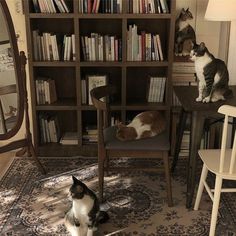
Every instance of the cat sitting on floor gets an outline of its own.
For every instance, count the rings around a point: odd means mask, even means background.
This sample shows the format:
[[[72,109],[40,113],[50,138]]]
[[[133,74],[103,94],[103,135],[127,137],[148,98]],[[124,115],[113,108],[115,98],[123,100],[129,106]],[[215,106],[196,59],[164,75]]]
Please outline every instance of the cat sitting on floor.
[[[73,182],[72,186],[70,188],[70,194],[72,198],[72,207],[67,213],[65,217],[65,225],[67,229],[71,234],[73,236],[92,236],[94,231],[96,231],[98,224],[106,222],[109,218],[108,214],[104,211],[100,210],[99,202],[97,197],[93,191],[89,189],[86,185],[76,178],[77,177],[72,176]]]
[[[161,112],[157,111],[146,111],[141,113],[134,117],[130,124],[126,125],[119,123],[117,126],[117,131],[116,136],[119,140],[124,141],[142,139],[140,138],[145,138],[152,137],[159,134],[165,130],[166,128],[166,122],[164,117]]]
[[[200,102],[204,102],[206,103],[211,102],[215,102],[219,100],[224,100],[228,98],[232,97],[232,90],[230,90],[228,86],[229,76],[227,68],[225,63],[221,60],[216,58],[210,53],[205,45],[202,41],[199,45],[196,43],[192,50],[190,55],[190,59],[194,61],[195,65],[195,69],[198,81],[198,90],[199,94],[195,101]]]

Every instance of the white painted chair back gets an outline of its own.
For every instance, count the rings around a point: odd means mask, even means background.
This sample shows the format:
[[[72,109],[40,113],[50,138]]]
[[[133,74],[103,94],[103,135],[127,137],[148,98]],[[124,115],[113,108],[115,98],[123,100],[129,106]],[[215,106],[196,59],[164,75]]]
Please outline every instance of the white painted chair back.
[[[219,172],[222,173],[223,173],[223,169],[224,171],[224,173],[232,174],[234,170],[233,168],[234,168],[236,156],[236,140],[235,135],[236,131],[235,130],[231,157],[229,169],[227,170],[224,169],[225,158],[226,147],[227,139],[228,125],[229,127],[228,120],[229,122],[229,117],[236,117],[236,107],[228,105],[222,105],[218,110],[218,112],[225,115],[225,119],[224,120],[222,138],[221,147]],[[225,172],[226,171],[228,172]]]

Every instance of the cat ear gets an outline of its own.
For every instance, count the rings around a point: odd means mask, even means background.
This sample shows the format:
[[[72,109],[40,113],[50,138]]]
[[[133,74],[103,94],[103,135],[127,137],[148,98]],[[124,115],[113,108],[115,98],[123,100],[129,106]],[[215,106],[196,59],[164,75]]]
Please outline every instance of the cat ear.
[[[204,49],[206,47],[204,42],[201,42],[199,46],[200,46],[200,49]]]
[[[76,177],[72,175],[73,182],[76,184],[77,183],[79,183],[79,181]]]
[[[186,10],[187,13],[189,10],[189,6]]]
[[[123,123],[121,122],[119,122],[117,125],[118,129],[120,129],[126,125],[121,124]]]
[[[183,8],[182,7],[181,13],[185,13],[185,9]]]

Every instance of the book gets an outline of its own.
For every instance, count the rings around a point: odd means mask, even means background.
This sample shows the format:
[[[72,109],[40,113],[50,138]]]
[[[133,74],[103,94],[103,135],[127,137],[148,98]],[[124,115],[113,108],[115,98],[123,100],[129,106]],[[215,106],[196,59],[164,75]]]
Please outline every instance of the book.
[[[62,136],[60,140],[60,144],[67,145],[77,145],[78,143],[78,133],[76,132],[65,132]]]
[[[101,86],[105,86],[107,83],[107,76],[105,75],[87,75],[86,78],[87,82],[88,96],[88,104],[91,105],[93,104],[92,101],[91,97],[90,92],[93,88]],[[104,99],[103,100],[104,102]]]

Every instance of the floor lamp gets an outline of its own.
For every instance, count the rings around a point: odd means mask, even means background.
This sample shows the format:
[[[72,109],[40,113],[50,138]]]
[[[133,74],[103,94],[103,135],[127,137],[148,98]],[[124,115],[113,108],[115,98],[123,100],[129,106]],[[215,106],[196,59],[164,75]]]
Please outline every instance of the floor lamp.
[[[228,59],[227,65],[229,70],[230,78],[232,78],[236,77],[236,69],[234,64],[236,59],[236,48],[235,44],[236,34],[236,0],[209,0],[206,11],[205,15],[205,19],[207,20],[214,21],[222,21],[231,22],[230,31],[230,36],[228,42],[227,42],[229,46],[228,49],[228,55],[227,59]],[[232,82],[230,79],[230,84],[236,84],[236,80]],[[227,27],[226,24],[225,27]]]

